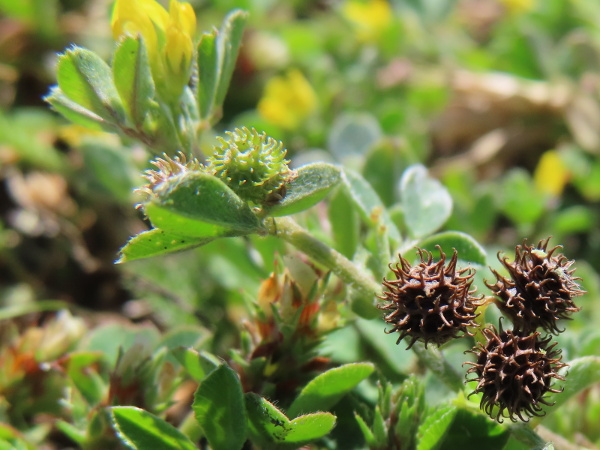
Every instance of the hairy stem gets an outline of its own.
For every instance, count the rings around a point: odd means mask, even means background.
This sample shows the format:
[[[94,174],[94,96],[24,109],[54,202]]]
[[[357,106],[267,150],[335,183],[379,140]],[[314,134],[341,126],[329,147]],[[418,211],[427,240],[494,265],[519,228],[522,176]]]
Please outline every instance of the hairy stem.
[[[323,265],[332,271],[352,289],[369,299],[373,299],[380,293],[382,288],[365,270],[361,270],[343,255],[317,239],[299,225],[289,217],[267,219],[265,225],[268,233],[288,242],[318,263]],[[452,390],[459,391],[463,389],[463,378],[445,359],[440,351],[425,347],[419,343],[415,343],[412,348],[422,364],[433,372]]]
[[[360,294],[368,297],[374,299],[382,287],[363,271],[359,270],[355,265],[344,256],[324,243],[315,238],[309,233],[294,221],[288,217],[281,217],[266,221],[268,233],[285,240],[303,252],[310,257],[316,262],[323,265],[328,268],[347,284],[351,288],[360,292]]]

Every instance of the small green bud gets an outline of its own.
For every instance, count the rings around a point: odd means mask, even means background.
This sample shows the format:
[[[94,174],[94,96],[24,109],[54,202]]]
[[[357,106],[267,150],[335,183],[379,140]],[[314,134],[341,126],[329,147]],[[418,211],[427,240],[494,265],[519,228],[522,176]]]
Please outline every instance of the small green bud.
[[[287,150],[283,147],[283,143],[255,130],[244,127],[227,133],[229,139],[219,137],[220,146],[216,146],[214,154],[207,161],[207,171],[221,179],[235,192],[243,199],[259,205],[263,205],[271,200],[273,193],[282,191],[284,184],[290,173],[288,165],[289,161],[285,159]]]

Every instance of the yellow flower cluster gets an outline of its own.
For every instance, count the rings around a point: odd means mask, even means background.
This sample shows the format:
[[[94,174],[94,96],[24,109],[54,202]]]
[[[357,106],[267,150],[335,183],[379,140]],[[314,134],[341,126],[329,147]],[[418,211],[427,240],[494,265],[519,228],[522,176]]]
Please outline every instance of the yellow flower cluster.
[[[345,2],[342,8],[342,15],[355,27],[358,39],[363,42],[374,42],[378,40],[382,34],[392,23],[392,10],[388,1],[384,0],[369,0],[365,1],[357,0],[350,0]]]
[[[117,0],[113,12],[111,24],[114,39],[117,40],[124,35],[136,36],[141,35],[147,50],[153,76],[159,92],[171,98],[178,98],[189,80],[194,50],[194,40],[196,32],[196,18],[194,10],[189,3],[182,3],[175,0],[171,0],[168,13],[164,7],[154,0]]]
[[[312,87],[308,81],[299,70],[290,70],[285,75],[272,78],[266,85],[264,95],[258,105],[258,110],[261,116],[271,123],[288,130],[294,130],[317,108],[317,97]]]

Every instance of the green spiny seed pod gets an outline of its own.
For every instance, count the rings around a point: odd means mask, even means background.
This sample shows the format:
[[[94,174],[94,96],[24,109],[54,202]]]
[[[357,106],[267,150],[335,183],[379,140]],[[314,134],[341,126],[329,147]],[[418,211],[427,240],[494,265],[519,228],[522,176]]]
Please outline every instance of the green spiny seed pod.
[[[456,270],[457,254],[456,250],[446,266],[446,256],[438,245],[441,259],[434,264],[432,254],[423,249],[417,249],[422,263],[413,266],[400,255],[400,262],[390,267],[397,279],[390,281],[384,279],[383,286],[388,289],[380,298],[389,302],[378,306],[385,311],[384,321],[394,326],[385,333],[400,332],[397,343],[407,336],[411,339],[408,349],[419,339],[426,345],[430,342],[440,345],[457,337],[460,332],[472,335],[468,328],[479,326],[474,320],[477,316],[476,309],[480,304],[481,299],[471,296],[475,291],[471,286],[474,273],[470,268]]]
[[[467,374],[475,373],[476,377],[470,381],[478,381],[476,389],[470,394],[482,393],[481,408],[491,417],[500,422],[504,416],[515,422],[519,419],[526,422],[531,417],[544,415],[541,405],[553,406],[542,397],[549,392],[557,393],[562,391],[550,388],[553,379],[565,380],[557,371],[568,364],[561,363],[561,351],[554,349],[556,343],[550,344],[550,337],[540,338],[540,333],[526,334],[521,331],[501,330],[499,334],[494,326],[482,330],[486,340],[486,345],[480,343],[473,349],[468,351],[477,355],[477,361],[464,363],[474,366],[468,369]]]
[[[291,173],[288,167],[289,161],[285,159],[286,151],[281,142],[255,130],[244,127],[227,133],[228,139],[217,137],[221,145],[216,147],[214,153],[208,160],[208,172],[220,178],[243,199],[259,205],[263,205],[271,201],[274,193],[281,192],[285,182]]]
[[[556,326],[559,319],[568,319],[570,315],[580,309],[573,303],[573,298],[584,293],[576,282],[579,278],[573,276],[574,269],[569,269],[575,261],[569,261],[563,254],[554,255],[555,251],[563,247],[557,246],[547,251],[549,238],[539,242],[536,247],[525,244],[516,246],[515,260],[509,263],[506,257],[502,258],[499,253],[498,258],[507,270],[509,274],[509,278],[504,277],[493,271],[497,279],[495,284],[486,284],[500,300],[495,301],[499,308],[512,320],[514,327],[523,331],[527,334],[532,332],[539,328],[557,335],[561,330]]]

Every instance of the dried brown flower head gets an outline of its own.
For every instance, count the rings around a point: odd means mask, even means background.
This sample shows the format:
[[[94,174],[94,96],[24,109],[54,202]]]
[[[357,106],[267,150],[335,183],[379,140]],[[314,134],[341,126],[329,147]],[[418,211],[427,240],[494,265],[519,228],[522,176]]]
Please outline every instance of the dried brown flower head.
[[[468,381],[478,381],[477,388],[468,396],[482,392],[481,408],[494,419],[502,423],[502,417],[507,417],[516,423],[517,417],[522,421],[528,421],[530,417],[544,415],[541,404],[552,406],[542,397],[549,392],[557,393],[562,391],[550,388],[552,379],[565,379],[556,372],[567,364],[561,362],[561,351],[554,349],[556,343],[549,344],[551,340],[549,336],[541,340],[539,331],[528,335],[521,331],[501,330],[499,334],[494,326],[482,330],[487,341],[485,345],[480,343],[470,352],[477,355],[477,361],[464,363],[473,366],[466,372],[476,374],[476,378]]]
[[[418,249],[421,262],[413,266],[399,254],[400,263],[390,267],[397,279],[389,281],[384,278],[383,285],[387,290],[380,298],[388,302],[377,306],[385,312],[384,320],[394,326],[385,333],[400,332],[397,343],[407,336],[411,339],[407,349],[420,339],[426,346],[430,342],[440,345],[458,336],[460,332],[472,335],[467,327],[479,326],[473,321],[477,316],[476,309],[480,304],[479,299],[472,296],[476,289],[471,289],[474,272],[471,268],[457,270],[457,250],[446,265],[446,256],[438,245],[440,260],[434,263],[432,254],[426,250]]]
[[[554,255],[555,251],[563,247],[557,246],[547,251],[549,238],[538,242],[537,247],[529,246],[525,242],[521,245],[516,246],[515,260],[510,264],[506,257],[502,258],[499,253],[498,258],[508,271],[510,278],[504,277],[493,271],[497,279],[495,284],[486,284],[499,299],[497,303],[498,307],[513,321],[514,327],[523,331],[527,334],[539,328],[557,335],[560,331],[556,323],[561,319],[568,319],[570,314],[580,310],[571,299],[584,293],[576,282],[579,278],[571,276],[575,269],[569,269],[575,261],[570,261],[562,254]]]

